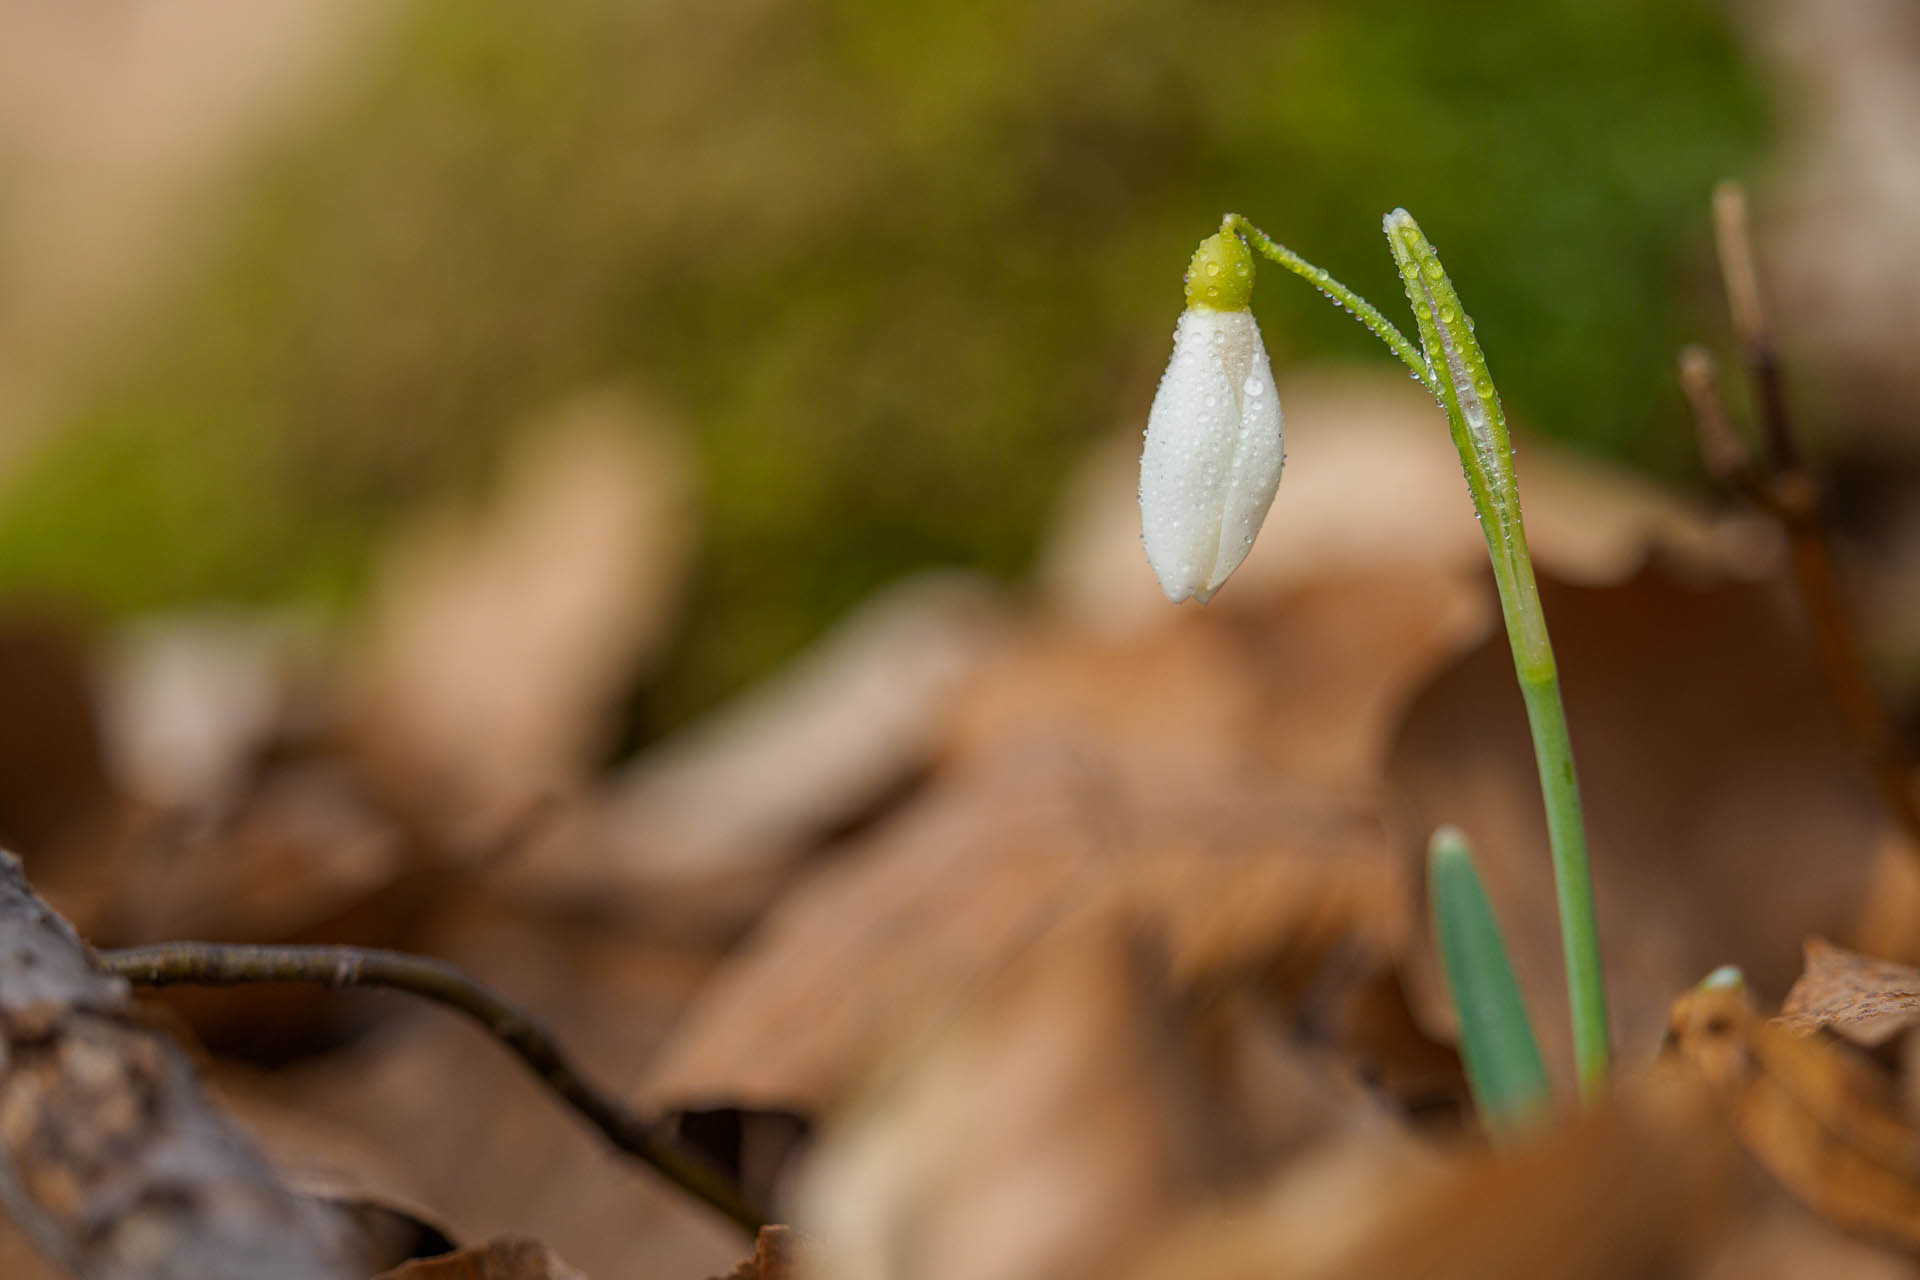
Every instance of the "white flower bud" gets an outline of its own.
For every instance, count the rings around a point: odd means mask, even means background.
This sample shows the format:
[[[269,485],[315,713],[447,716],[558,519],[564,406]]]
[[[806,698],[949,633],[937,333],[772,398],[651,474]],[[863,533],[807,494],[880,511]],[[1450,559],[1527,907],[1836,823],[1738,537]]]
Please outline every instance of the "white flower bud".
[[[1213,243],[1224,237],[1213,237],[1196,255],[1188,291],[1191,304],[1177,325],[1173,355],[1150,410],[1141,465],[1140,498],[1144,549],[1168,599],[1208,601],[1246,556],[1274,497],[1283,462],[1281,410],[1258,326],[1245,301],[1251,286],[1250,260],[1244,273],[1230,250],[1248,256],[1236,236],[1226,251]],[[1237,309],[1221,310],[1207,304],[1205,286],[1195,288],[1195,278],[1224,258],[1225,271],[1248,277],[1224,292],[1223,300],[1239,304]]]

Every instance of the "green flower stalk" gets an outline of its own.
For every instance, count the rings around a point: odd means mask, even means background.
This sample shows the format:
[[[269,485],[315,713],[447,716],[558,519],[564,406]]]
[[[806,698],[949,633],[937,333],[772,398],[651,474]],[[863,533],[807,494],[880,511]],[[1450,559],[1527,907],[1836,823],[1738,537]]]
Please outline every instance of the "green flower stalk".
[[[1395,209],[1383,226],[1414,311],[1420,343],[1416,348],[1377,308],[1240,217],[1230,213],[1193,261],[1232,262],[1241,237],[1272,262],[1310,282],[1379,337],[1444,409],[1489,552],[1520,688],[1527,708],[1545,805],[1563,944],[1576,1066],[1582,1098],[1590,1102],[1604,1092],[1609,1068],[1608,1019],[1581,803],[1556,666],[1528,552],[1504,411],[1472,325],[1437,254],[1409,213]],[[1143,463],[1141,502],[1150,555],[1171,597],[1208,599],[1246,552],[1267,506],[1224,507],[1228,519],[1238,519],[1233,556],[1208,560],[1206,574],[1173,584],[1155,552],[1155,528],[1201,529],[1201,547],[1220,546],[1220,503],[1202,512],[1190,503],[1192,488],[1167,481],[1235,455],[1205,431],[1154,432],[1155,419],[1187,425],[1197,414],[1162,414],[1170,383],[1180,391],[1182,347],[1177,341],[1175,359],[1156,402]],[[1248,295],[1237,291],[1220,301],[1244,309]],[[1278,446],[1277,413],[1272,442]]]
[[[1504,411],[1470,321],[1436,252],[1406,210],[1396,210],[1385,217],[1384,228],[1412,304],[1429,367],[1429,386],[1439,393],[1488,548],[1517,675],[1530,722],[1546,812],[1561,927],[1576,1068],[1583,1100],[1592,1101],[1604,1091],[1609,1068],[1609,1027],[1581,802],[1557,670],[1527,546]]]

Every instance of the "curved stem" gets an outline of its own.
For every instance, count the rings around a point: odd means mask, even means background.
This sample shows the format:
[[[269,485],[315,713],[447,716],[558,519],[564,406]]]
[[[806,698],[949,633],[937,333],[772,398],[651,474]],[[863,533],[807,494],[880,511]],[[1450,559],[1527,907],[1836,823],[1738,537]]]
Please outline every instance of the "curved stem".
[[[1432,378],[1432,369],[1412,342],[1377,308],[1328,273],[1277,242],[1241,215],[1229,213],[1222,219],[1222,231],[1242,234],[1251,245],[1267,258],[1304,279],[1330,299],[1343,307],[1388,346],[1408,367],[1417,381],[1438,399],[1441,394]]]
[[[352,946],[284,946],[175,942],[99,953],[105,971],[141,985],[235,985],[261,983],[315,983],[332,988],[381,987],[402,991],[442,1004],[472,1019],[517,1055],[562,1100],[596,1127],[616,1148],[640,1159],[677,1186],[752,1233],[765,1224],[765,1216],[727,1179],[660,1131],[659,1124],[635,1112],[582,1077],[550,1031],[533,1017],[453,965],[428,957]]]
[[[1604,1094],[1609,1068],[1609,1023],[1582,809],[1558,674],[1528,550],[1504,411],[1481,349],[1447,272],[1415,221],[1403,210],[1394,210],[1383,225],[1411,303],[1488,548],[1516,670],[1530,723],[1545,810],[1562,936],[1574,1052],[1582,1098],[1590,1104]]]

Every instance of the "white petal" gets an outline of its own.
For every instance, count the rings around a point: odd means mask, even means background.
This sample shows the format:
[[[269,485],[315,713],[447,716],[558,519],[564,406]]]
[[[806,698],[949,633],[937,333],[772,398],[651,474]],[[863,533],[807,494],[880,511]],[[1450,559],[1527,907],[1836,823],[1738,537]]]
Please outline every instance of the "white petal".
[[[1176,331],[1173,357],[1150,410],[1142,461],[1140,492],[1143,538],[1149,560],[1169,600],[1208,599],[1245,557],[1273,499],[1282,466],[1282,417],[1265,350],[1252,312],[1193,308],[1183,313]]]

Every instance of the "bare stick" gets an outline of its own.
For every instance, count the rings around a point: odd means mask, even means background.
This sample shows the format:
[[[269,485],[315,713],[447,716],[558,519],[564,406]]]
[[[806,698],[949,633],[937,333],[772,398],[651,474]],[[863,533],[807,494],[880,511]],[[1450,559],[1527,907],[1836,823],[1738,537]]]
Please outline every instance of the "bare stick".
[[[265,946],[182,941],[101,953],[107,971],[144,986],[191,985],[219,986],[267,983],[315,983],[335,989],[358,987],[388,988],[420,996],[462,1013],[512,1050],[554,1093],[589,1122],[616,1148],[641,1160],[678,1187],[752,1233],[765,1224],[765,1218],[730,1181],[672,1140],[657,1122],[639,1114],[585,1080],[550,1031],[529,1014],[445,961],[391,951],[343,946]]]
[[[141,1018],[121,981],[105,973],[72,928],[33,893],[16,858],[0,851],[0,1206],[50,1260],[82,1280],[351,1280],[367,1273],[351,1249],[345,1221],[329,1208],[285,1188],[239,1128],[205,1099],[180,1048]]]
[[[1911,847],[1920,852],[1920,801],[1913,788],[1914,766],[1866,670],[1854,615],[1838,577],[1826,531],[1820,487],[1797,442],[1790,417],[1777,350],[1762,299],[1752,248],[1744,189],[1729,180],[1715,189],[1713,225],[1730,308],[1760,417],[1767,455],[1764,465],[1755,466],[1731,428],[1717,386],[1711,357],[1696,347],[1681,354],[1681,382],[1692,404],[1704,462],[1719,481],[1741,492],[1776,521],[1787,537],[1795,585],[1810,620],[1828,680],[1847,728],[1870,767],[1877,792],[1904,829]]]

